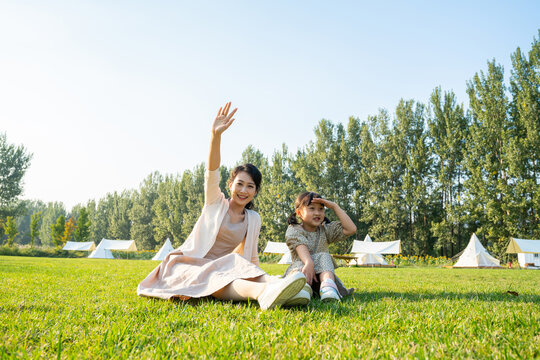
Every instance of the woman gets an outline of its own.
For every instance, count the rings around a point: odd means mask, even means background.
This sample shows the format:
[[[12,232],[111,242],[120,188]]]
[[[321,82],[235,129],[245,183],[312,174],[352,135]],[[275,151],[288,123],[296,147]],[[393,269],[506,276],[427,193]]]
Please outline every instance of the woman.
[[[306,281],[303,274],[298,273],[284,279],[277,280],[267,275],[258,265],[257,243],[261,224],[259,215],[251,209],[253,205],[252,201],[260,189],[262,177],[258,169],[250,164],[241,165],[234,169],[229,180],[231,198],[227,200],[219,187],[220,146],[221,136],[234,121],[235,109],[229,113],[231,102],[219,110],[212,126],[212,133],[207,171],[205,175],[205,203],[201,215],[189,236],[181,247],[168,255],[161,264],[148,275],[137,287],[137,295],[167,299],[175,297],[184,300],[209,296],[224,300],[241,300],[256,299],[262,309],[269,309],[287,302],[303,301],[302,296],[298,297]]]

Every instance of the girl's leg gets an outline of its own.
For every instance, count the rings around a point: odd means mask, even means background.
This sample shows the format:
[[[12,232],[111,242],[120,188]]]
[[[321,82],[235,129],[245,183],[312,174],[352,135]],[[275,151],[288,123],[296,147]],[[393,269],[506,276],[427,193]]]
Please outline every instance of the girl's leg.
[[[266,286],[266,282],[262,282],[258,281],[259,277],[258,278],[246,280],[240,279],[235,280],[228,285],[223,288],[212,294],[213,297],[223,300],[228,300],[239,301],[251,299],[257,299],[261,293],[265,290]]]
[[[319,292],[322,301],[331,301],[340,300],[340,296],[337,287],[335,283],[335,277],[332,271],[325,271],[320,274],[320,288]]]
[[[333,272],[329,271],[325,271],[321,273],[320,272],[319,277],[321,284],[324,280],[329,279],[333,281],[335,281],[335,277]]]

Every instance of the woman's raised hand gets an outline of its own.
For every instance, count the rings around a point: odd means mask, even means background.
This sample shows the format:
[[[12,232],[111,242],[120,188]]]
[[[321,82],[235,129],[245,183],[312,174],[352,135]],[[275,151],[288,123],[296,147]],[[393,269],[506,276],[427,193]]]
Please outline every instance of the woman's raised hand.
[[[237,112],[237,107],[229,113],[230,105],[231,107],[231,102],[228,102],[224,107],[220,108],[212,126],[212,134],[217,135],[221,135],[234,121],[233,115]]]

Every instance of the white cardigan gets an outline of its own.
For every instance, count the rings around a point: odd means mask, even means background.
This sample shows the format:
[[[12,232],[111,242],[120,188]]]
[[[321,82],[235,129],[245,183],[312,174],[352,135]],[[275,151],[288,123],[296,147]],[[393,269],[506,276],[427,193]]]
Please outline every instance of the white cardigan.
[[[211,171],[207,170],[205,174],[205,203],[201,215],[197,221],[191,233],[182,245],[177,249],[185,255],[193,257],[203,258],[213,246],[225,215],[229,207],[229,202],[221,191],[219,187],[220,180],[219,169]],[[245,209],[248,223],[248,227],[246,237],[243,246],[243,251],[240,255],[257,266],[259,265],[257,246],[261,224],[261,220],[258,213],[251,210]]]

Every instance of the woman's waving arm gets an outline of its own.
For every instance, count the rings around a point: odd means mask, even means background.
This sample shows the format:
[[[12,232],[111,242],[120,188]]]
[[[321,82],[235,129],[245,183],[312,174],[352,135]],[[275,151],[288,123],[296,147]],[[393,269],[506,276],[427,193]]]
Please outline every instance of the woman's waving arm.
[[[212,171],[218,169],[220,165],[220,152],[221,134],[232,124],[235,119],[233,117],[237,110],[237,107],[229,113],[231,102],[228,102],[224,107],[220,108],[213,123],[208,163],[208,170]]]

